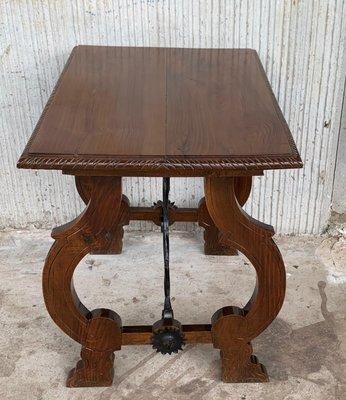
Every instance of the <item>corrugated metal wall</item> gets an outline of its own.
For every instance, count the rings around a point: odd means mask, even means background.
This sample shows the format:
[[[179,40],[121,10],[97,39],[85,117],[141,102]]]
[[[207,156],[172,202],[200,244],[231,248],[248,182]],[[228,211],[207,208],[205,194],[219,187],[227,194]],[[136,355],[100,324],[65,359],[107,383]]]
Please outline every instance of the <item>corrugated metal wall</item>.
[[[81,204],[75,193],[73,179],[55,172],[15,171],[15,164],[35,124],[73,46],[79,44],[192,47],[248,47],[257,49],[280,105],[290,126],[305,164],[304,170],[268,172],[263,178],[255,178],[253,194],[246,208],[254,217],[274,225],[277,231],[283,233],[319,233],[327,224],[331,197],[337,138],[340,116],[341,92],[345,71],[343,61],[345,38],[346,2],[339,0],[227,0],[139,0],[133,1],[91,0],[66,1],[0,0],[0,123],[1,169],[0,226],[24,227],[30,224],[47,227],[71,220],[81,209]],[[124,190],[134,204],[150,204],[160,198],[160,181],[155,179],[125,179]],[[177,179],[173,184],[171,198],[180,206],[195,206],[202,195],[203,182],[199,179]],[[133,227],[152,228],[149,223],[141,223]]]

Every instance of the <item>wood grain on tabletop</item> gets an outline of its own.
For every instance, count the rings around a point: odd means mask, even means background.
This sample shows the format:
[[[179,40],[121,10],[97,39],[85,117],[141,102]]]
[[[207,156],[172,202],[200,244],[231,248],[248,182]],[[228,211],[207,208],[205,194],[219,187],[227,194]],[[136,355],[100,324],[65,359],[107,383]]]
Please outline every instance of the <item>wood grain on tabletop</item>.
[[[65,158],[95,158],[96,165],[99,157],[117,158],[121,160],[158,159],[186,160],[190,158],[220,160],[240,158],[250,162],[258,157],[273,157],[277,160],[291,158],[282,167],[300,167],[301,162],[287,125],[272,92],[256,52],[248,49],[181,49],[78,46],[74,50],[62,76],[24,153],[26,158],[59,156],[60,163]],[[47,163],[26,165],[20,161],[20,167],[44,168]],[[262,165],[262,170],[278,167],[268,161],[268,165]]]

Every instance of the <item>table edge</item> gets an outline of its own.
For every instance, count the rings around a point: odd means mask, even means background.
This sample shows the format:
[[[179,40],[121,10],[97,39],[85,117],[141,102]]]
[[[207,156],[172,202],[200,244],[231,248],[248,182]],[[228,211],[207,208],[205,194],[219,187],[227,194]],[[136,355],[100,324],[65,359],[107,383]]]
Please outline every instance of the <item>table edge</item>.
[[[284,156],[280,155],[229,157],[203,157],[199,156],[186,158],[174,156],[170,157],[127,157],[85,156],[74,156],[48,155],[33,155],[23,154],[19,160],[17,166],[19,168],[32,169],[83,170],[108,170],[122,169],[130,172],[143,171],[141,172],[178,171],[196,171],[208,173],[215,170],[241,171],[248,170],[264,170],[281,169],[302,168],[303,164],[298,153]]]
[[[64,170],[107,171],[121,169],[129,174],[140,172],[144,174],[172,172],[177,175],[185,175],[185,171],[196,171],[200,175],[208,175],[213,171],[229,171],[233,174],[237,171],[258,171],[280,169],[302,168],[303,164],[296,146],[294,139],[275,97],[262,63],[256,50],[250,49],[241,49],[255,52],[259,67],[274,101],[273,102],[279,119],[283,125],[292,153],[284,154],[268,154],[259,156],[255,155],[229,156],[222,155],[218,156],[159,156],[115,156],[44,154],[37,154],[28,152],[48,109],[60,85],[76,51],[82,45],[73,47],[70,55],[48,100],[32,134],[28,141],[22,154],[17,163],[17,168],[30,169]]]

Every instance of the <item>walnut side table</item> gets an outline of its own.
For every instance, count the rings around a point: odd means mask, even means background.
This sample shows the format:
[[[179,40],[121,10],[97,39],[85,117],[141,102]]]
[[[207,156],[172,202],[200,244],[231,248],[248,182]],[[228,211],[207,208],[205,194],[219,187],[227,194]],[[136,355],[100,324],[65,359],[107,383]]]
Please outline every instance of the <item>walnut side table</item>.
[[[256,289],[245,307],[227,306],[216,311],[208,325],[180,325],[168,311],[159,332],[175,328],[185,343],[212,343],[221,353],[224,382],[260,382],[269,380],[266,370],[252,354],[251,340],[258,336],[275,318],[283,303],[285,292],[285,269],[281,255],[273,240],[273,228],[249,217],[242,209],[250,193],[252,176],[262,175],[264,170],[302,167],[302,163],[288,127],[273,94],[257,54],[254,50],[139,48],[88,46],[78,46],[73,51],[18,164],[19,168],[61,170],[63,174],[75,175],[77,189],[86,206],[85,211],[73,221],[52,231],[55,241],[46,259],[43,275],[43,290],[46,307],[54,322],[69,336],[82,345],[81,359],[68,377],[67,386],[107,386],[112,384],[114,352],[124,345],[152,343],[157,326],[122,326],[121,318],[116,312],[106,309],[88,310],[79,299],[73,285],[73,273],[81,259],[89,253],[118,254],[122,251],[123,226],[131,220],[149,220],[161,225],[167,234],[167,226],[177,221],[195,221],[205,229],[205,254],[232,255],[238,250],[250,260],[257,273]],[[127,198],[122,194],[121,182],[123,176],[164,177],[166,184],[169,177],[205,177],[205,195],[197,209],[175,208],[165,200],[152,208],[131,207]],[[165,305],[170,294],[165,292]]]

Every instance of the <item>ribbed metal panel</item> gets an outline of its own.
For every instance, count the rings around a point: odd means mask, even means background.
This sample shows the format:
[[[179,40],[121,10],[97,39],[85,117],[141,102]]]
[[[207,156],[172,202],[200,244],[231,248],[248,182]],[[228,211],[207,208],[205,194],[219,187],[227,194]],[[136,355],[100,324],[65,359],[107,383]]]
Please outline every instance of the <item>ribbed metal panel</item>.
[[[340,119],[340,108],[345,68],[344,64],[346,4],[343,0],[260,0],[256,1],[202,0],[148,0],[126,1],[116,0],[81,1],[53,0],[48,2],[4,0],[0,2],[0,123],[1,169],[0,226],[24,227],[33,224],[46,227],[68,221],[80,212],[82,206],[75,193],[73,179],[55,172],[16,171],[15,164],[35,124],[73,46],[79,44],[191,47],[248,47],[257,49],[280,105],[293,133],[305,164],[304,171],[278,171],[266,173],[265,177],[255,178],[253,194],[246,208],[256,218],[271,224],[281,233],[319,233],[327,224],[331,197],[336,148]],[[161,197],[161,180],[145,178],[124,180],[124,190],[133,204],[149,204]],[[202,179],[175,179],[170,197],[180,206],[196,206],[203,192]],[[152,224],[142,223],[132,225],[137,228],[150,229]],[[184,224],[180,228],[189,229]]]

